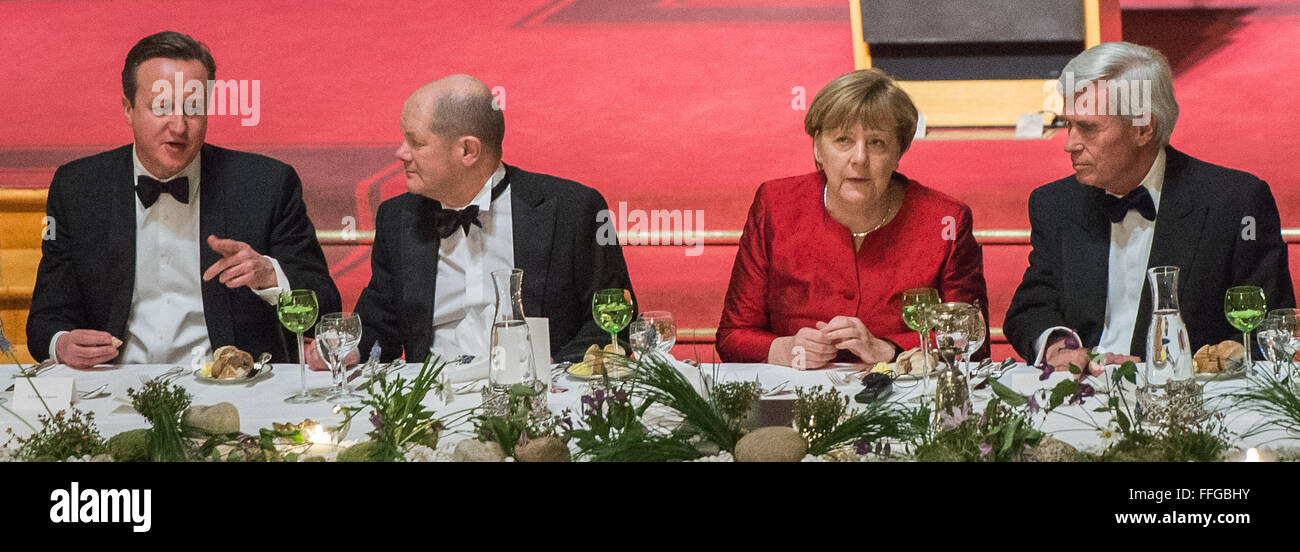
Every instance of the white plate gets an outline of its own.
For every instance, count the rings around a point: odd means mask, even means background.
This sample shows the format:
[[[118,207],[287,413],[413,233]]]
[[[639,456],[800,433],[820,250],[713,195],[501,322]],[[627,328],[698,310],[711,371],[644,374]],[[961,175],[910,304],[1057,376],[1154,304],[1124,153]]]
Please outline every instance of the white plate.
[[[231,385],[246,384],[265,379],[271,377],[273,368],[269,363],[253,377],[239,378],[232,378],[226,379],[205,377],[200,375],[201,368],[193,370],[193,375],[195,380],[200,383],[219,385]]]
[[[1239,379],[1243,378],[1246,374],[1246,370],[1240,370],[1233,372],[1205,373],[1195,373],[1194,378],[1198,381],[1206,382],[1213,381],[1223,381]]]
[[[570,366],[567,370],[567,374],[571,377],[581,380],[593,380],[602,378],[603,374],[593,374],[587,372],[587,366],[585,362],[580,362]],[[631,368],[620,367],[612,370],[609,376],[612,379],[617,379],[625,377],[631,373]]]

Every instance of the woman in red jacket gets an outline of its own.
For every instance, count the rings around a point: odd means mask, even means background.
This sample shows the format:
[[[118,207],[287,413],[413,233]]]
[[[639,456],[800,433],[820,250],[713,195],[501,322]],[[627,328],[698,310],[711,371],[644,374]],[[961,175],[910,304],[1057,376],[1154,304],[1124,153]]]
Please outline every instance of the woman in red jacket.
[[[987,297],[980,246],[973,237],[970,207],[896,172],[901,155],[908,150],[916,126],[917,110],[906,93],[883,72],[875,69],[855,71],[836,78],[817,94],[805,117],[805,130],[812,138],[817,172],[762,183],[757,192],[739,246],[719,326],[717,348],[723,362],[761,362],[815,369],[833,362],[891,362],[902,349],[919,346],[918,336],[901,319],[901,292],[912,287],[937,288],[943,301],[979,302],[987,317]],[[987,341],[976,357],[987,355]]]

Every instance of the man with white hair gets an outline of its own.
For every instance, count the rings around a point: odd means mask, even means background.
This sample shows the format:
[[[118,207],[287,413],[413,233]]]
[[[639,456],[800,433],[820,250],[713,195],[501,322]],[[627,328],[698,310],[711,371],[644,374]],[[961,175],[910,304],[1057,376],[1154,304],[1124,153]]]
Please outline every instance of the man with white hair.
[[[1253,175],[1199,161],[1168,145],[1178,116],[1170,68],[1164,56],[1154,49],[1122,41],[1096,45],[1069,61],[1057,85],[1065,100],[1066,143],[1075,174],[1036,189],[1027,201],[1033,239],[1028,267],[1010,305],[1004,324],[1005,335],[1021,356],[1038,364],[1045,362],[1059,370],[1088,365],[1085,348],[1095,347],[1116,362],[1145,355],[1152,300],[1146,277],[1148,267],[1173,266],[1180,268],[1178,289],[1181,310],[1193,352],[1203,345],[1241,337],[1228,323],[1222,307],[1227,288],[1250,284],[1264,289],[1269,309],[1295,306],[1295,301],[1276,203],[1267,184]]]

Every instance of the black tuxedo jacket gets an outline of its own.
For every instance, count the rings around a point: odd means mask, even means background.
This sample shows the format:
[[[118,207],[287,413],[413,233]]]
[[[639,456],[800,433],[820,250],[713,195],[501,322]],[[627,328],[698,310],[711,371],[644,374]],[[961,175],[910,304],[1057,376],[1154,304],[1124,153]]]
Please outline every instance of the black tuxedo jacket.
[[[506,178],[509,182],[515,267],[524,270],[522,296],[525,315],[549,318],[551,355],[558,360],[578,360],[590,344],[609,344],[609,334],[596,326],[590,310],[593,292],[607,288],[632,288],[619,243],[601,246],[598,213],[608,208],[600,192],[570,180],[526,171],[506,165]],[[381,359],[385,361],[404,355],[411,362],[423,362],[433,344],[433,314],[440,240],[434,224],[434,214],[440,202],[407,192],[382,203],[376,214],[376,233],[371,256],[372,278],[359,297],[356,309],[363,321],[362,356],[366,358],[376,340],[382,348]],[[614,237],[612,230],[603,235]]]
[[[136,273],[136,233],[132,146],[126,146],[68,163],[57,170],[48,191],[47,213],[55,223],[55,238],[44,241],[27,329],[31,353],[40,361],[48,356],[49,341],[59,330],[98,329],[125,340],[136,277],[150,278]],[[322,313],[341,311],[341,301],[304,205],[299,177],[290,165],[263,156],[204,145],[201,150],[200,203],[200,270],[205,270],[222,257],[205,244],[208,234],[248,243],[258,253],[276,258],[293,288],[315,290]],[[210,343],[214,349],[231,344],[255,356],[270,351],[275,362],[297,361],[296,346],[285,346],[292,337],[279,323],[274,308],[246,287],[231,289],[215,279],[202,283],[202,299]]]
[[[1165,176],[1147,268],[1167,265],[1180,267],[1178,287],[1180,309],[1195,353],[1201,346],[1242,337],[1227,321],[1223,308],[1226,289],[1239,285],[1259,285],[1265,292],[1268,309],[1294,307],[1295,299],[1289,270],[1287,248],[1281,237],[1279,214],[1268,185],[1250,174],[1201,162],[1167,146]],[[1032,230],[1029,265],[1011,303],[1004,324],[1005,335],[1022,358],[1033,360],[1036,340],[1043,331],[1056,325],[1076,329],[1086,348],[1098,345],[1103,328],[1106,302],[1111,224],[1102,209],[1104,190],[1080,184],[1073,175],[1038,188],[1030,195],[1028,206]],[[1151,291],[1145,273],[1130,354],[1144,358],[1151,311]]]

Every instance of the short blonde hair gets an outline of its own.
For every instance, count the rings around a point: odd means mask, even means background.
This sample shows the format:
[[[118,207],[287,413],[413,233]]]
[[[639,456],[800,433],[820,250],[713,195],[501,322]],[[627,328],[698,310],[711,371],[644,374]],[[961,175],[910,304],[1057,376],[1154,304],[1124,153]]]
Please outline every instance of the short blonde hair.
[[[805,132],[815,140],[821,132],[846,128],[860,123],[864,128],[895,132],[900,145],[900,154],[908,150],[916,129],[918,111],[909,96],[883,71],[874,68],[854,71],[837,77],[817,93],[805,117]]]

